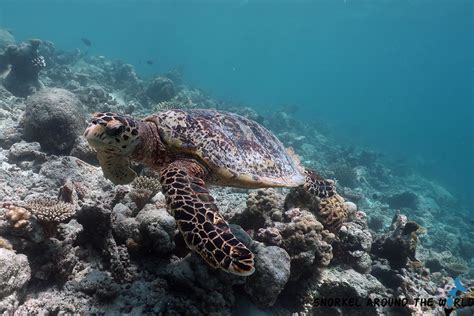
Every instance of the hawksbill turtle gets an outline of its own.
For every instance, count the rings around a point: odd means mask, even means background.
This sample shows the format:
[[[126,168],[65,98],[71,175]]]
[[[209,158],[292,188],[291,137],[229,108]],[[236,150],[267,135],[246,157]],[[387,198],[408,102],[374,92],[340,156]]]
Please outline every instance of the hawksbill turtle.
[[[160,172],[162,189],[167,205],[174,217],[188,247],[198,253],[211,266],[234,274],[246,276],[254,272],[254,255],[243,243],[236,238],[220,213],[206,185],[215,185],[251,188],[278,187],[301,187],[312,196],[321,199],[329,199],[337,195],[333,181],[324,179],[315,172],[303,169],[299,164],[297,157],[291,151],[287,151],[281,142],[270,132],[258,123],[236,114],[208,109],[192,109],[190,110],[168,110],[151,115],[142,120],[136,120],[130,117],[115,113],[96,113],[83,134],[89,143],[97,152],[97,156],[105,177],[109,179],[115,184],[129,184],[137,175],[130,167],[130,161],[137,161]]]

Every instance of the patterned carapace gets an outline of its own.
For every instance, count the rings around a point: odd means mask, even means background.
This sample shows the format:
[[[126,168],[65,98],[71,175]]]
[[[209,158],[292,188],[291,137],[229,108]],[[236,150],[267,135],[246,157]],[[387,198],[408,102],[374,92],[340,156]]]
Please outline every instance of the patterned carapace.
[[[215,180],[218,184],[248,187],[262,187],[266,186],[275,187],[293,187],[303,185],[305,178],[295,162],[287,153],[282,143],[270,132],[262,126],[255,122],[236,114],[211,110],[196,110],[172,110],[163,112],[147,117],[145,121],[155,123],[165,144],[173,151],[187,153],[199,158],[214,172]]]

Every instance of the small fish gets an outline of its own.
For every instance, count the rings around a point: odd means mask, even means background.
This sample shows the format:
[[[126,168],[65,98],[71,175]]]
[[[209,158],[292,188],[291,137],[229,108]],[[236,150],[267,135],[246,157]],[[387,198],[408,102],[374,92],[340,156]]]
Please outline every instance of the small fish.
[[[154,63],[154,61],[152,60],[148,60],[145,62],[149,65],[153,65]]]
[[[92,45],[92,43],[89,39],[85,38],[81,38],[81,40],[86,46],[91,47]]]

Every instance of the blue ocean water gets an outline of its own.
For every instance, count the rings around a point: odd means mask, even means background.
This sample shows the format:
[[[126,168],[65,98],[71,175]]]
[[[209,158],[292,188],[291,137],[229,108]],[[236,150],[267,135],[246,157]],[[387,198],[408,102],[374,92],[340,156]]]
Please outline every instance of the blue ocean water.
[[[445,185],[463,201],[474,203],[473,179],[474,175],[474,42],[474,8],[471,0],[433,0],[394,1],[390,0],[282,1],[243,0],[226,2],[210,1],[45,1],[0,0],[0,25],[12,29],[18,40],[36,37],[53,41],[58,48],[88,50],[90,54],[101,55],[122,60],[135,66],[140,76],[149,77],[176,66],[183,68],[186,82],[210,92],[219,98],[246,103],[263,112],[271,111],[284,105],[298,105],[297,115],[301,120],[327,122],[333,135],[343,144],[372,147],[394,158],[410,161],[423,173]],[[93,41],[89,49],[79,40],[84,37]],[[148,65],[146,60],[153,60],[153,65]]]

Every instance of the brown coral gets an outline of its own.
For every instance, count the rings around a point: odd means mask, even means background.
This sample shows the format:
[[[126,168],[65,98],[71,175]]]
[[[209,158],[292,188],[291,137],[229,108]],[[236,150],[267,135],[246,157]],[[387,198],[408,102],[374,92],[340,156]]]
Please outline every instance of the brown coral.
[[[284,196],[279,193],[273,188],[268,188],[266,189],[261,189],[250,192],[247,201],[247,207],[242,213],[237,215],[233,220],[236,223],[245,229],[253,229],[257,230],[260,228],[271,225],[272,220],[282,220],[282,213],[284,200]]]
[[[29,223],[29,220],[31,216],[30,212],[26,209],[7,202],[8,203],[3,203],[2,208],[4,208],[8,210],[6,213],[6,218],[13,228],[17,229],[21,229],[26,227]]]
[[[8,240],[1,237],[0,238],[0,248],[3,248],[9,250],[13,250],[13,246],[11,244]]]
[[[336,232],[340,229],[342,225],[346,220],[348,216],[348,210],[344,200],[340,195],[336,194],[334,196],[327,198],[321,199],[318,207],[319,209],[318,218],[324,226],[327,229],[332,232]]]
[[[317,221],[314,215],[307,211],[298,209],[293,209],[286,212],[285,216],[290,219],[290,222],[279,227],[282,239],[281,246],[290,254],[292,266],[291,278],[296,279],[306,270],[312,266],[328,266],[333,257],[331,244],[335,237],[333,234],[324,229],[323,225]]]
[[[349,213],[348,207],[345,202],[344,198],[337,193],[331,197],[320,199],[315,197],[309,193],[303,188],[299,187],[291,190],[291,191],[286,197],[284,204],[285,209],[300,208],[308,209],[317,216],[318,221],[322,223],[326,229],[334,233],[336,233],[341,227],[344,222],[347,221]]]

